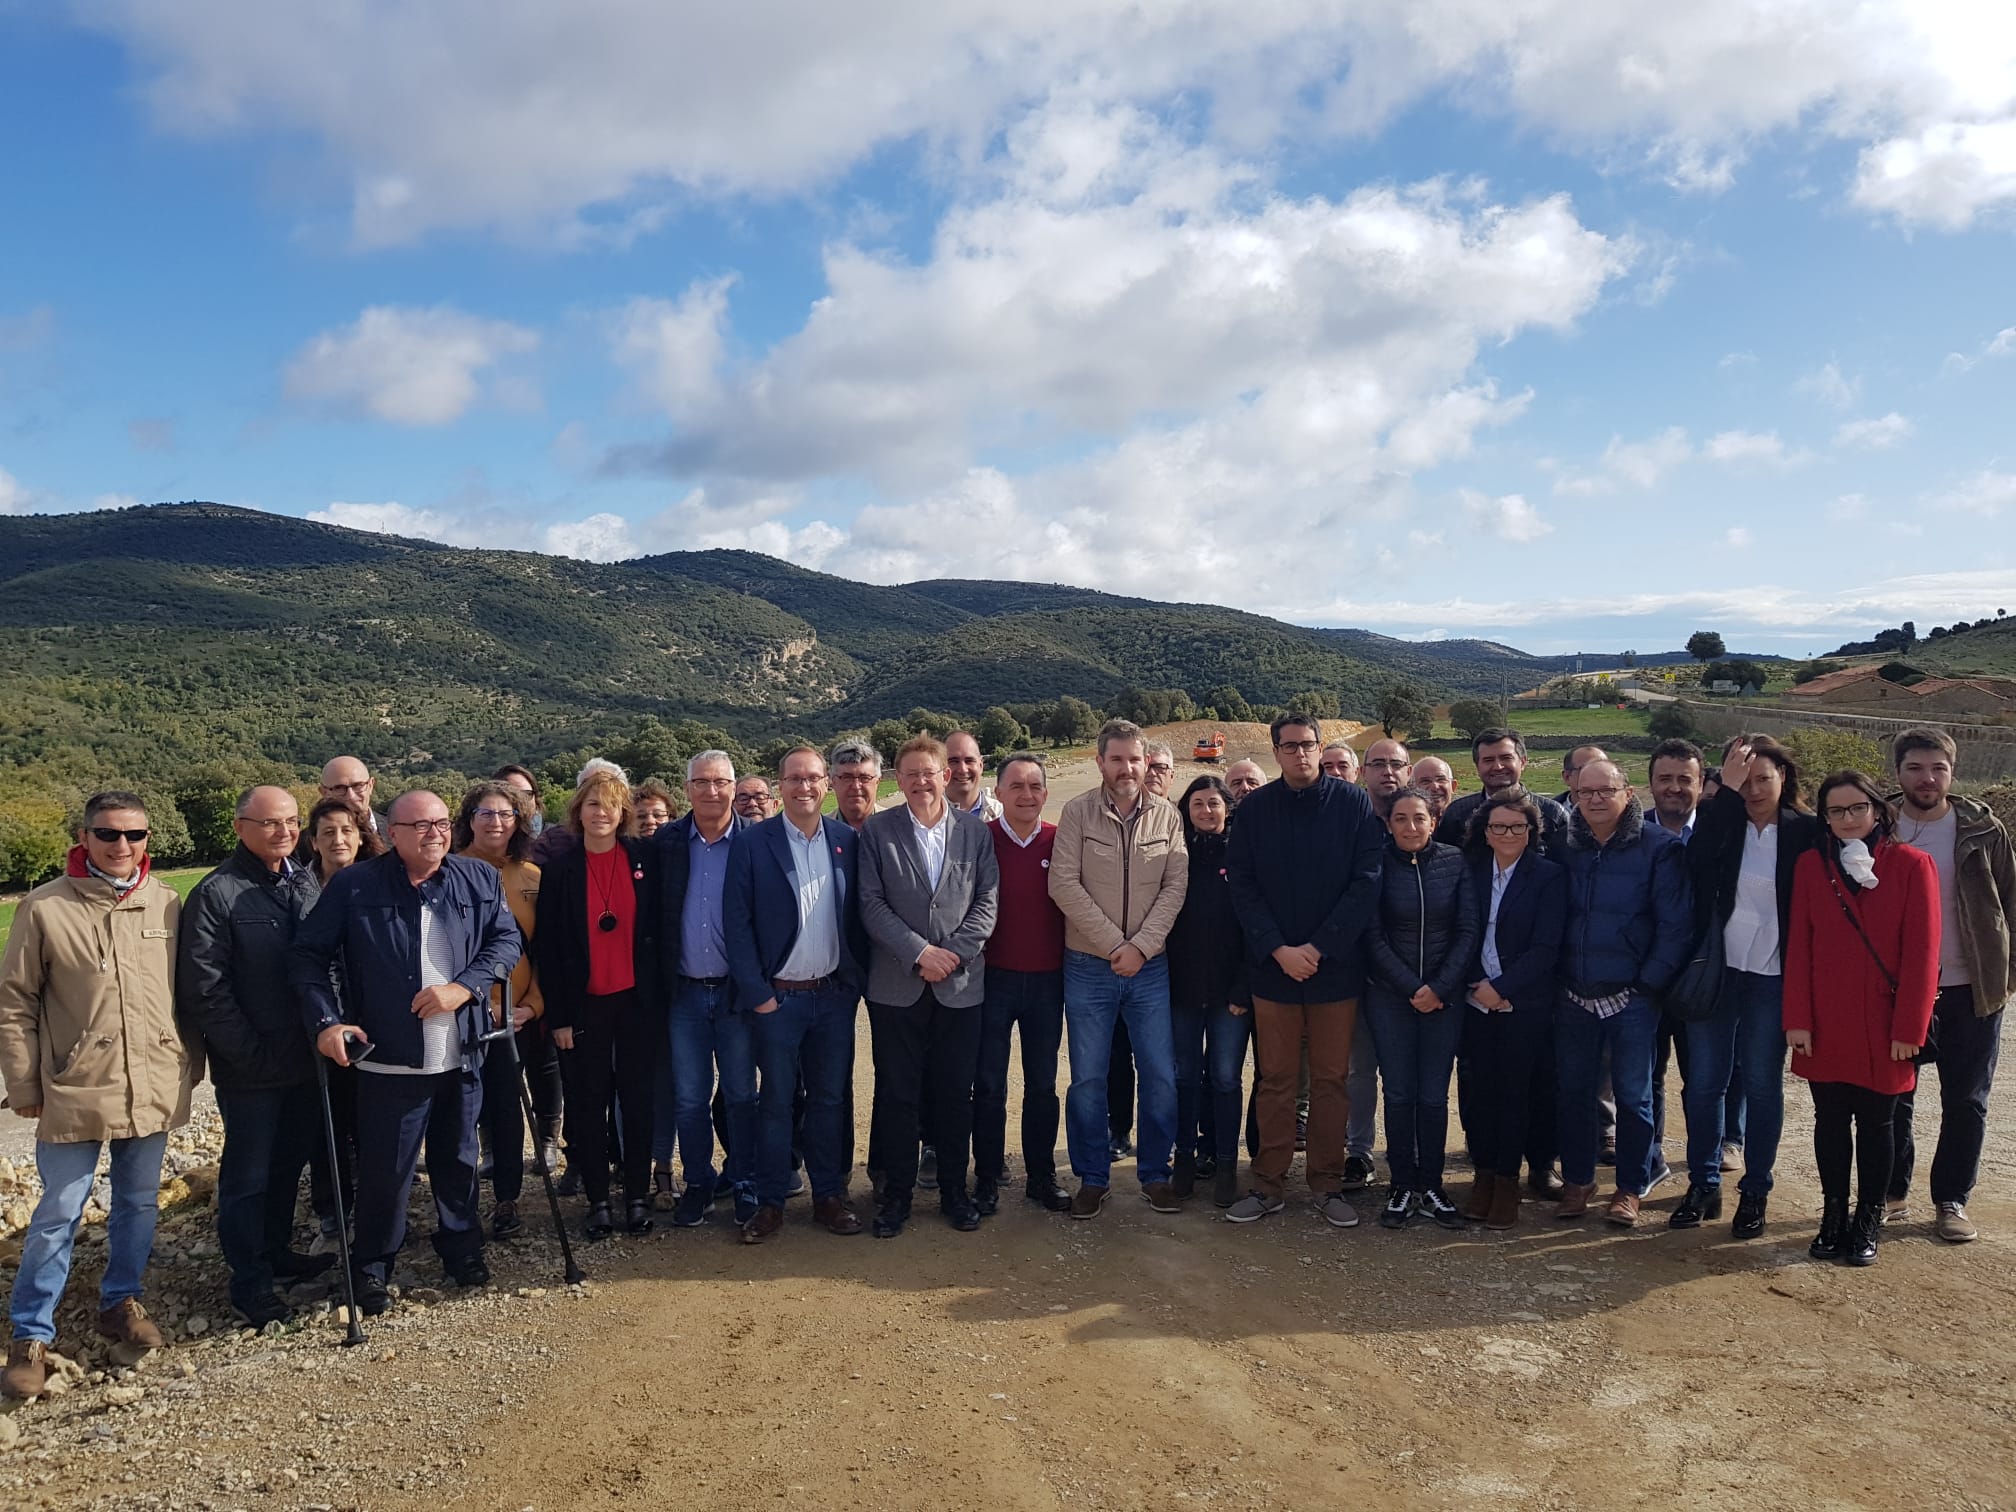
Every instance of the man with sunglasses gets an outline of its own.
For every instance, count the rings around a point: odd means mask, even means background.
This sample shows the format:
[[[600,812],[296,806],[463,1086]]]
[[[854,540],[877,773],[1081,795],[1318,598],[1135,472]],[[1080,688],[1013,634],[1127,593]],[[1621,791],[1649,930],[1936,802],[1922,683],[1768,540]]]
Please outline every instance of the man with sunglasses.
[[[389,1307],[388,1280],[406,1233],[407,1200],[424,1144],[438,1224],[432,1241],[450,1279],[464,1288],[488,1284],[477,1181],[481,1065],[491,984],[510,973],[523,942],[507,906],[497,870],[479,859],[450,854],[452,821],[440,796],[418,789],[396,798],[387,817],[394,849],[338,872],[296,934],[288,974],[317,1051],[338,1064],[358,1066],[356,1210],[353,1258],[358,1306],[369,1316]],[[345,989],[339,1003],[330,974],[340,957]]]
[[[225,1131],[216,1204],[219,1243],[231,1274],[230,1301],[241,1317],[256,1327],[291,1315],[275,1284],[295,1284],[329,1269],[334,1256],[297,1254],[291,1244],[297,1185],[320,1133],[312,1046],[303,1035],[288,978],[288,954],[298,928],[321,894],[315,871],[290,859],[301,834],[297,800],[282,786],[257,786],[240,796],[232,825],[240,843],[229,858],[197,884],[185,906],[180,930],[176,1010],[191,1038],[203,1041]]]
[[[12,1337],[0,1390],[14,1399],[39,1396],[47,1383],[56,1307],[67,1283],[75,1235],[103,1145],[110,1144],[111,1197],[96,1332],[116,1342],[149,1350],[167,1342],[138,1301],[155,1231],[157,1194],[168,1133],[188,1121],[192,1084],[201,1074],[200,1053],[184,1045],[172,1013],[176,938],[182,908],[174,891],[149,873],[149,818],[141,797],[115,790],[92,796],[64,875],[30,892],[18,907],[0,966],[0,1075],[15,1116],[36,1120],[36,1161],[43,1191],[25,1234],[11,1302]]]

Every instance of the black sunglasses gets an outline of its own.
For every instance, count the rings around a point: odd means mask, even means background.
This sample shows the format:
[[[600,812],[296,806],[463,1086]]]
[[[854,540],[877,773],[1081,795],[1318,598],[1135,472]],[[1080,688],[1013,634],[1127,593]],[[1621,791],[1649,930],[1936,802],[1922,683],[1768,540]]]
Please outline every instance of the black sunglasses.
[[[122,838],[131,843],[137,844],[146,840],[151,832],[147,829],[122,829],[94,826],[89,831],[100,842],[111,844]]]

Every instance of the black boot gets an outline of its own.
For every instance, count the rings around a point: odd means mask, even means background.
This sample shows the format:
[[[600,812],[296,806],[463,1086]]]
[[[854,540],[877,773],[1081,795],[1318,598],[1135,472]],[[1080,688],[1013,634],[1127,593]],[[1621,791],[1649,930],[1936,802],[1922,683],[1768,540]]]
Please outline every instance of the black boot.
[[[1880,1203],[1863,1203],[1858,1205],[1848,1228],[1844,1257],[1849,1265],[1859,1267],[1872,1266],[1877,1261],[1878,1239],[1884,1220],[1884,1205]]]
[[[1698,1228],[1703,1222],[1719,1219],[1722,1209],[1721,1187],[1691,1184],[1682,1200],[1669,1217],[1669,1229]]]
[[[1194,1155],[1180,1154],[1174,1158],[1171,1183],[1175,1195],[1180,1198],[1187,1198],[1193,1194],[1198,1173]]]
[[[1809,1256],[1817,1260],[1835,1260],[1841,1258],[1846,1241],[1848,1225],[1848,1203],[1845,1197],[1828,1196],[1824,1200],[1822,1221],[1819,1232],[1809,1246]]]

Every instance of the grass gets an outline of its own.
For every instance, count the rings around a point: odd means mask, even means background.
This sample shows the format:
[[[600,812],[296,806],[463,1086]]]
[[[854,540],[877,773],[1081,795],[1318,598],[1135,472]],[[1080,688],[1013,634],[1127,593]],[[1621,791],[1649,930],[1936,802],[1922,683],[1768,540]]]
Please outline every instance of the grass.
[[[210,867],[191,867],[160,871],[153,874],[173,888],[184,900],[198,881],[210,871]],[[0,948],[4,948],[19,900],[12,898],[0,902]]]
[[[1526,709],[1513,708],[1510,723],[1523,736],[1564,736],[1644,733],[1647,715],[1636,710],[1606,706],[1594,709],[1556,708]],[[1437,740],[1459,740],[1464,739],[1444,720],[1438,719],[1433,738]]]

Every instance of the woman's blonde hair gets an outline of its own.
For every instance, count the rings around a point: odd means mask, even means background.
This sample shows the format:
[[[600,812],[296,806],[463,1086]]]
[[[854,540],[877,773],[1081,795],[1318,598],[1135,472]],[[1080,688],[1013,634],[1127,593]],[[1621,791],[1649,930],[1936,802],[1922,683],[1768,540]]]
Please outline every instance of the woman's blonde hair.
[[[627,836],[634,834],[635,807],[632,789],[621,776],[610,770],[598,770],[589,774],[569,800],[564,823],[577,836],[582,835],[581,810],[591,797],[601,797],[606,802],[613,802],[621,811],[619,834]]]

